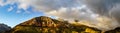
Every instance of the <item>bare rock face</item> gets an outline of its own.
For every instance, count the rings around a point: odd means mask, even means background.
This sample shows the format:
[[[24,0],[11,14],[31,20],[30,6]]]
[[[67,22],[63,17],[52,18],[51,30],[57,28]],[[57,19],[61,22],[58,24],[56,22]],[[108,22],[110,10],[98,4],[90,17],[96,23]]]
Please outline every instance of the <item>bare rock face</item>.
[[[51,18],[44,16],[39,16],[41,17],[37,17],[32,19],[20,24],[20,25],[27,26],[34,26],[38,27],[45,26],[43,27],[47,26],[51,26],[55,23],[54,22]]]
[[[10,27],[4,24],[0,24],[0,33],[7,31],[11,29]]]

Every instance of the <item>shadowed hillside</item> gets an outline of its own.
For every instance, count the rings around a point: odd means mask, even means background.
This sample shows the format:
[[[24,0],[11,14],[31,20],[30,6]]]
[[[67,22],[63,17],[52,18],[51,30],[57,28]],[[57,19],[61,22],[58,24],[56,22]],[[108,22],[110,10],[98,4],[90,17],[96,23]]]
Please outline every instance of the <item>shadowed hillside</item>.
[[[10,27],[4,24],[0,24],[0,33],[7,31],[11,29]]]

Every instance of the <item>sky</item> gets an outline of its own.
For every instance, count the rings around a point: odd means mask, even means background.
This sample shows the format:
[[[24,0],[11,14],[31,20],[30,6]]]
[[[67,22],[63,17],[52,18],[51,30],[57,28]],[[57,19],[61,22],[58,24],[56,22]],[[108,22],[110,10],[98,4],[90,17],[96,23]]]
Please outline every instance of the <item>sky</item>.
[[[34,18],[35,17],[42,16],[45,15],[41,12],[33,12],[36,10],[32,10],[32,7],[27,8],[27,10],[21,9],[18,10],[18,5],[16,4],[11,4],[13,5],[7,4],[3,6],[0,6],[0,23],[2,23],[7,24],[7,25],[12,27],[16,26],[16,25],[28,20]],[[32,13],[31,14],[31,12],[32,12]]]
[[[55,17],[60,18],[70,21],[68,22],[74,22],[75,19],[79,20],[79,23],[82,24],[92,27],[99,28],[97,29],[106,30],[104,31],[109,30],[116,28],[116,27],[120,27],[120,20],[119,22],[120,18],[120,10],[119,12],[120,8],[120,0],[0,0],[0,23],[3,23],[8,25],[9,26],[13,27],[18,24],[30,19],[35,18],[33,17],[44,16],[51,16],[57,18]]]

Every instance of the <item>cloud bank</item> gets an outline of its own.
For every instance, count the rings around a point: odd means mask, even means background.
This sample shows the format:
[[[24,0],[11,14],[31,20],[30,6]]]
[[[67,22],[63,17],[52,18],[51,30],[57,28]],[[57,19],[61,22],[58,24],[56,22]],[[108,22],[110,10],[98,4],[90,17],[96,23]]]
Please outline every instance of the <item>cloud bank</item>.
[[[25,10],[30,6],[31,6],[35,9],[33,10],[40,10],[37,12],[42,12],[46,14],[46,15],[59,17],[65,19],[70,20],[70,21],[75,19],[80,20],[80,23],[83,24],[93,27],[95,27],[99,29],[106,30],[104,31],[108,30],[115,29],[113,28],[119,27],[120,23],[119,25],[120,21],[119,22],[120,18],[119,14],[120,10],[120,0],[17,0],[11,1],[13,0],[8,0],[8,1],[4,3],[2,2],[0,2],[0,5],[7,4],[11,4],[8,2],[14,3],[18,3],[18,8],[21,8]]]

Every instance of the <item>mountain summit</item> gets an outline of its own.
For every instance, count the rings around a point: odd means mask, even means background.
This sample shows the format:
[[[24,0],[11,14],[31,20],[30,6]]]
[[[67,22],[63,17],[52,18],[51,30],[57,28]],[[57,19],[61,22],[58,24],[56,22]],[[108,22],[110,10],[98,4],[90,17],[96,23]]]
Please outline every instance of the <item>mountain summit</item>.
[[[4,24],[0,23],[0,33],[7,31],[11,29],[12,28]]]
[[[37,17],[32,19],[18,25],[27,26],[31,26],[40,27],[45,26],[43,27],[48,26],[52,26],[54,23],[51,18],[44,16],[40,16],[42,17]]]
[[[39,16],[41,17],[37,17],[27,21],[19,24],[9,31],[4,32],[7,33],[101,33],[101,31],[95,28],[86,26],[84,25],[79,25],[68,23],[68,21],[61,21],[54,19],[44,16]]]

